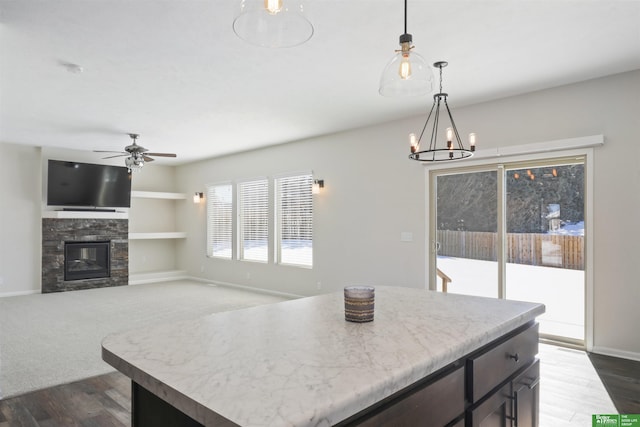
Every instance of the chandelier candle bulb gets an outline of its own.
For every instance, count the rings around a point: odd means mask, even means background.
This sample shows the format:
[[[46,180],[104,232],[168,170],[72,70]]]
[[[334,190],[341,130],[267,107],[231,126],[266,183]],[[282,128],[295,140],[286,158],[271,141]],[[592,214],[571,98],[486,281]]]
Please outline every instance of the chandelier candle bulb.
[[[469,135],[469,139],[470,149],[472,152],[475,151],[476,137],[476,133],[470,133]]]
[[[415,153],[416,152],[418,143],[417,138],[415,133],[410,133],[409,135],[410,145],[410,149],[412,153]]]

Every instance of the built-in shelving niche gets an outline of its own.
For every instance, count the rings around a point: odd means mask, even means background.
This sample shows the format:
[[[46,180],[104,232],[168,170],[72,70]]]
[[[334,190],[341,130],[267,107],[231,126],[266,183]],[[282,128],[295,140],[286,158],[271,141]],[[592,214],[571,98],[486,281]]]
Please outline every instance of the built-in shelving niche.
[[[186,271],[176,269],[176,242],[186,238],[186,233],[176,229],[176,208],[178,203],[184,203],[188,196],[183,193],[152,191],[132,191],[131,208],[129,213],[130,273],[129,284],[140,284],[161,281],[176,280],[186,277]]]

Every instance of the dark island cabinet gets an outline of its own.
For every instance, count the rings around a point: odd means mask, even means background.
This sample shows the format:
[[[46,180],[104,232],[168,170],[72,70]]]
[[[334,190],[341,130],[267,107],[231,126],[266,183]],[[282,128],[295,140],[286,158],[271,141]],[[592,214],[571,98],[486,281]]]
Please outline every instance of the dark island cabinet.
[[[360,413],[339,425],[344,426],[377,427],[391,426],[467,427],[538,427],[538,400],[539,362],[536,357],[538,350],[538,323],[531,322],[489,344],[408,388],[397,393],[379,404]]]
[[[466,411],[467,427],[538,427],[539,377],[539,361],[536,357],[538,350],[538,325],[534,324],[506,341],[467,359],[467,397],[472,406]]]
[[[511,426],[511,416],[512,412],[511,403],[510,385],[507,384],[491,394],[473,409],[469,411],[467,418],[469,422],[468,425],[472,427],[504,427]]]
[[[397,427],[438,426],[453,425],[463,427],[463,423],[451,424],[454,419],[463,416],[465,408],[464,390],[465,380],[465,370],[463,364],[457,364],[450,367],[435,377],[430,376],[427,381],[423,382],[380,405],[374,410],[366,411],[366,414],[355,422],[345,425],[364,427]]]
[[[537,360],[513,381],[512,386],[513,388],[514,426],[521,427],[537,427],[539,422],[539,389],[540,367],[540,362]]]
[[[537,360],[514,379],[492,393],[471,411],[468,417],[471,427],[538,427],[539,397],[539,361]]]

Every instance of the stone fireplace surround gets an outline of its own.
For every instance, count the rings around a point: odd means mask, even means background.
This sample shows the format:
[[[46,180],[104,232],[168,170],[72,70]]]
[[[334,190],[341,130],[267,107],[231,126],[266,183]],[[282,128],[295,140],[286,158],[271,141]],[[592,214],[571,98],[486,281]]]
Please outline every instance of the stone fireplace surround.
[[[46,293],[115,286],[128,285],[128,219],[76,218],[42,218],[42,293]],[[111,271],[110,277],[68,281],[64,281],[64,241],[106,241],[110,241]]]

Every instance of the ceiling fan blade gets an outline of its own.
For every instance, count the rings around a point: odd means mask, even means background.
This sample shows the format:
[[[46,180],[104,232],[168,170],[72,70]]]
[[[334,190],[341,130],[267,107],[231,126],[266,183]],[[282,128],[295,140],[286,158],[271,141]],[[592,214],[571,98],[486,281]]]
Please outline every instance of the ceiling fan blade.
[[[120,157],[126,157],[130,155],[131,154],[125,153],[124,154],[120,154],[112,156],[104,157],[102,158],[104,159],[108,159]]]
[[[177,155],[172,153],[155,153],[145,152],[145,155],[147,155],[159,157],[177,157]]]
[[[106,153],[116,153],[112,156],[105,157],[102,159],[109,159],[119,157],[130,157],[126,162],[136,162],[136,165],[141,159],[145,162],[151,162],[155,160],[152,156],[163,157],[177,157],[177,155],[172,153],[150,153],[148,149],[137,144],[138,134],[129,134],[132,140],[131,144],[126,146],[123,151],[94,150],[95,152]]]

